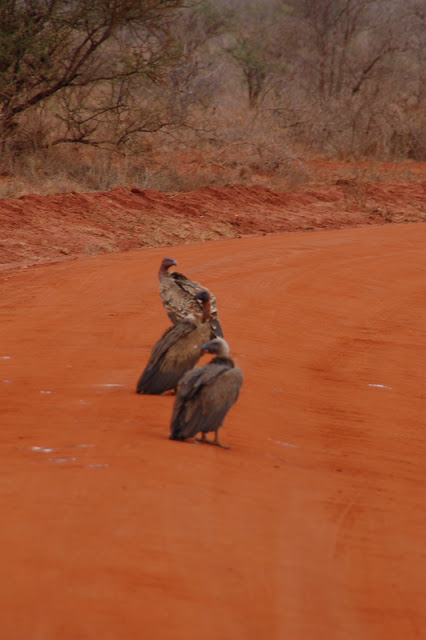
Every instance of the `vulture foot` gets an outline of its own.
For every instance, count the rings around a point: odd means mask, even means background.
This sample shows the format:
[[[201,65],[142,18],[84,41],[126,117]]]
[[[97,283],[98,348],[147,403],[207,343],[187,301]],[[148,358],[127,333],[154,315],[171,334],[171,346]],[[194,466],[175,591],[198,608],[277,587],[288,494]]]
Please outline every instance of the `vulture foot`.
[[[230,449],[229,445],[224,444],[220,442],[218,436],[217,431],[216,433],[214,441],[207,438],[206,438],[204,432],[201,437],[202,438],[195,438],[195,441],[203,443],[215,445],[225,449]]]

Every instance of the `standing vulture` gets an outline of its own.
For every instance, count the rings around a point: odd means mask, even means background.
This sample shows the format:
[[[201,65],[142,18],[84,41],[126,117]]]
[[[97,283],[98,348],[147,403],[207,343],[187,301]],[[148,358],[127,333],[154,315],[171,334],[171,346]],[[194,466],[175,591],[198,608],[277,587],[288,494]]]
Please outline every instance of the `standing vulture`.
[[[200,304],[195,297],[195,293],[204,290],[210,294],[211,312],[210,325],[211,331],[210,338],[219,337],[223,337],[222,331],[219,321],[215,298],[212,293],[198,282],[190,280],[180,273],[176,272],[169,272],[169,268],[178,264],[172,257],[165,257],[162,261],[158,274],[160,283],[159,289],[162,302],[169,317],[173,324],[180,322],[186,315],[196,313],[200,311]]]
[[[201,349],[204,342],[210,338],[210,297],[207,291],[203,290],[195,295],[196,300],[202,302],[202,314],[189,315],[182,321],[166,330],[162,337],[156,343],[153,348],[148,362],[138,381],[136,389],[137,393],[154,394],[160,394],[168,390],[176,388],[180,379],[186,372],[194,367],[201,355]]]
[[[230,448],[220,442],[218,436],[218,430],[221,426],[227,412],[237,400],[243,379],[241,369],[235,366],[234,362],[229,353],[228,343],[220,337],[202,345],[202,353],[207,352],[217,355],[209,363],[201,367],[196,367],[186,373],[179,383],[173,409],[170,439],[175,440],[184,440],[202,432],[199,441],[217,445],[226,448]],[[215,432],[214,440],[208,440],[204,435],[211,431]]]

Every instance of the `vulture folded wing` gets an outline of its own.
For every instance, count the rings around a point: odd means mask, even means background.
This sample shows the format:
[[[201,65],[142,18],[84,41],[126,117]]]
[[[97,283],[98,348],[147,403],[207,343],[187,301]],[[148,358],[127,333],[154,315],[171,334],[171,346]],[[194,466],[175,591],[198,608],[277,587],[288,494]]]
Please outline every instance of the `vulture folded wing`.
[[[149,360],[137,384],[137,393],[159,393],[175,387],[182,376],[195,365],[201,354],[201,345],[208,329],[202,325],[196,325],[191,321],[186,321],[170,327],[153,347]]]
[[[186,293],[192,299],[195,295],[197,293],[203,290],[207,290],[210,295],[212,301],[213,297],[211,293],[205,287],[196,281],[188,279],[185,275],[175,271],[170,273],[170,277],[172,278],[182,291]]]
[[[222,364],[214,364],[211,362],[201,367],[198,367],[188,372],[181,380],[179,384],[179,393],[182,397],[182,399],[187,400],[196,396],[205,385],[210,384],[225,370]]]
[[[153,363],[158,363],[170,349],[173,346],[181,339],[192,332],[194,329],[195,323],[190,319],[188,319],[170,327],[166,330],[160,339],[156,343],[152,349],[151,355],[148,364]]]
[[[210,302],[213,310],[217,309],[216,308],[216,301],[215,297],[210,290],[201,284],[196,281],[191,280],[182,274],[177,272],[171,272],[170,276],[182,292],[184,294],[186,294],[187,299],[192,302],[195,295],[196,294],[204,290],[208,292],[210,297]],[[196,305],[199,304],[195,302]]]
[[[201,312],[202,308],[202,303],[193,298],[196,294],[206,290],[210,297],[211,315],[209,322],[211,330],[210,337],[223,337],[223,332],[218,318],[218,314],[215,296],[205,287],[196,281],[189,280],[186,276],[178,272],[166,273],[160,274],[160,284],[159,291],[162,302],[168,316],[172,323],[176,324],[184,319],[188,314]]]
[[[189,313],[193,311],[193,306],[188,307],[187,301],[183,298],[181,290],[176,284],[174,280],[168,275],[161,279],[160,286],[160,296],[167,314],[172,323],[176,324],[181,321]]]
[[[209,364],[189,372],[181,379],[172,417],[171,430],[171,437],[177,439],[183,439],[195,436],[199,432],[215,431],[221,424],[230,408],[237,401],[242,382],[242,371],[238,368],[231,368],[217,364]]]
[[[203,290],[209,292],[212,314],[210,321],[211,331],[211,338],[216,337],[223,337],[223,333],[221,327],[217,314],[216,300],[214,294],[198,282],[190,280],[183,275],[177,272],[172,272],[170,276],[179,288],[188,302],[186,304],[191,305],[191,308],[195,310],[197,306],[199,306],[197,302],[193,300],[195,294]],[[178,309],[177,304],[174,309]]]

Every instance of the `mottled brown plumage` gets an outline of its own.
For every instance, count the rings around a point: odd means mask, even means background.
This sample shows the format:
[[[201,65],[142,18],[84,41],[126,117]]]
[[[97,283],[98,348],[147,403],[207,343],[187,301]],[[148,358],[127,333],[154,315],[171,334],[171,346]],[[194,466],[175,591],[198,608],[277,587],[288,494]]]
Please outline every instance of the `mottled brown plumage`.
[[[196,298],[202,302],[202,313],[195,316],[188,316],[182,321],[168,329],[154,346],[147,364],[138,381],[136,389],[137,393],[154,394],[160,394],[171,389],[175,389],[181,377],[189,370],[194,367],[201,355],[201,349],[204,342],[209,339],[210,333],[209,321],[210,317],[210,303],[209,294],[205,291],[201,291],[196,294]]]
[[[176,261],[170,257],[166,257],[162,261],[158,275],[160,283],[159,288],[160,296],[166,311],[173,324],[180,322],[189,314],[193,314],[200,311],[200,304],[195,297],[197,293],[204,290],[210,294],[211,314],[210,322],[211,332],[211,338],[224,336],[218,319],[218,315],[215,297],[210,291],[197,282],[190,280],[182,274],[177,272],[169,272],[169,268],[177,265]]]
[[[183,440],[192,437],[201,432],[200,441],[218,445],[223,447],[228,448],[219,441],[218,432],[227,413],[238,397],[242,382],[242,371],[235,364],[229,353],[228,344],[221,338],[217,338],[203,345],[202,351],[217,354],[209,363],[201,367],[196,367],[185,374],[179,383],[173,409],[170,439],[175,440]],[[204,435],[209,432],[215,432],[215,440],[208,440]]]

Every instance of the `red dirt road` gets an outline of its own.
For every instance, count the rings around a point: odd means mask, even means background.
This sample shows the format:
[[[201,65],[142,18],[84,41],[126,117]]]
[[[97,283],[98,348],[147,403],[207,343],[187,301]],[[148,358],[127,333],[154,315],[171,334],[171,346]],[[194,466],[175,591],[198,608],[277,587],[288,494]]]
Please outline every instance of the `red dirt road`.
[[[426,223],[349,230],[299,233],[112,254],[18,271],[5,271],[0,276],[1,344],[0,348],[1,434],[1,636],[6,640],[130,640],[144,638],[167,640],[331,640],[420,638],[426,626],[425,393],[426,347],[425,251]],[[229,451],[205,445],[170,442],[167,438],[173,397],[138,397],[133,390],[153,343],[168,324],[157,293],[156,271],[161,258],[171,252],[182,271],[210,287],[216,294],[225,335],[245,377],[239,401],[227,416],[221,438],[232,447]]]

